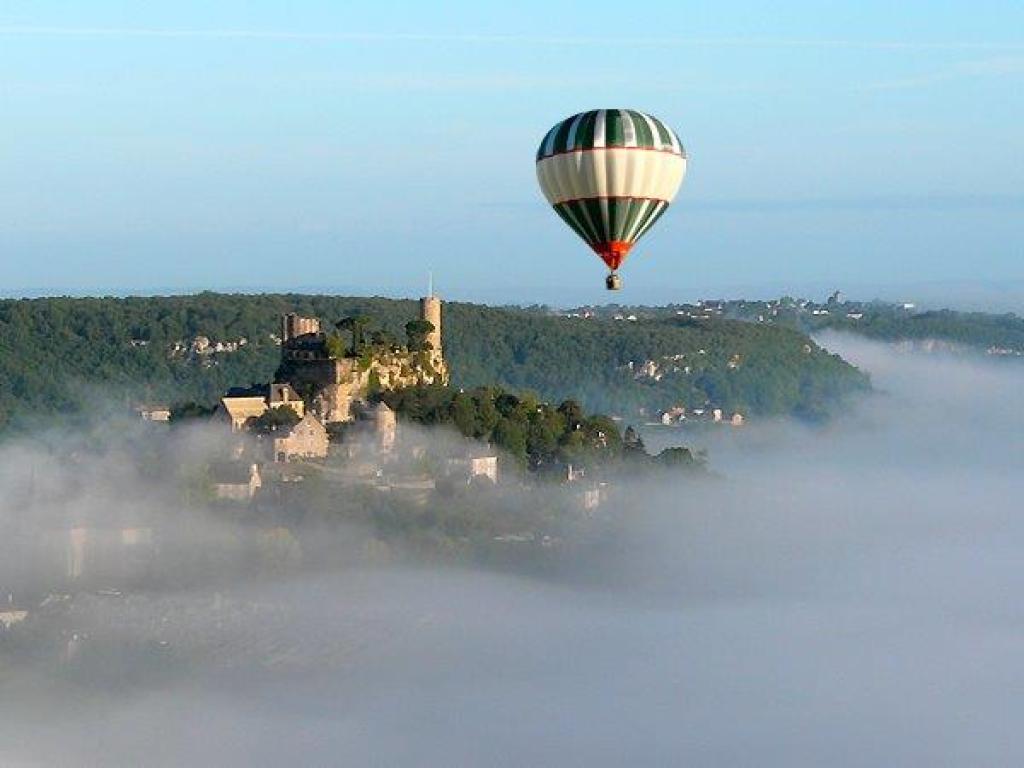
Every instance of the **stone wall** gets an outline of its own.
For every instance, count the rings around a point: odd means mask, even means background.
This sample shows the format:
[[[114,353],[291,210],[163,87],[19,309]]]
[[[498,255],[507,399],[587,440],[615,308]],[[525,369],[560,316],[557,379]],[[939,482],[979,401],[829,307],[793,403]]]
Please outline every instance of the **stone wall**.
[[[327,455],[329,441],[326,429],[314,418],[310,415],[305,417],[291,429],[287,436],[273,439],[274,462],[288,461],[293,458],[322,458]]]
[[[448,384],[448,372],[443,360],[437,360],[429,353],[393,352],[375,356],[371,359],[348,358],[329,360],[297,361],[285,360],[277,374],[278,380],[288,381],[302,395],[312,400],[314,412],[326,423],[353,421],[352,404],[379,390],[390,390],[425,384]]]

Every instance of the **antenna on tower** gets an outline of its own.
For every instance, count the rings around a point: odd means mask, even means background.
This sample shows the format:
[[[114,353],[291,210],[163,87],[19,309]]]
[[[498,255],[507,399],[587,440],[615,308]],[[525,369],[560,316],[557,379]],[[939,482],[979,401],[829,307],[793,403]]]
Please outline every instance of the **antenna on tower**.
[[[427,294],[429,298],[433,298],[433,280],[432,269],[428,273],[428,294]]]

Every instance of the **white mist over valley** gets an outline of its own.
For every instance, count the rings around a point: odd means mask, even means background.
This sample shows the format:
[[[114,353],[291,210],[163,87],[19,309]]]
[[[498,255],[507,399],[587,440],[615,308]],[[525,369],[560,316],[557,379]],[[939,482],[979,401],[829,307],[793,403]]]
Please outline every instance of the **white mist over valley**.
[[[0,655],[0,762],[6,765],[247,765],[314,764],[439,765],[599,765],[691,763],[717,765],[1012,765],[1024,759],[1015,709],[1024,686],[1021,547],[1024,531],[1016,500],[1024,496],[1020,462],[1024,440],[1023,369],[1018,364],[914,353],[834,334],[819,341],[871,374],[875,391],[821,427],[774,421],[680,436],[708,448],[713,477],[646,478],[621,489],[591,525],[603,531],[599,545],[578,548],[555,570],[440,564],[414,557],[367,558],[359,529],[338,525],[297,541],[320,546],[317,558],[277,541],[274,566],[252,575],[231,548],[210,544],[238,538],[247,521],[184,514],[173,477],[215,439],[200,430],[180,439],[163,478],[142,475],[132,457],[91,456],[98,435],[82,429],[9,440],[0,449],[0,522],[9,533],[47,524],[23,515],[30,489],[33,507],[59,520],[146,517],[157,525],[172,520],[181,534],[145,588],[50,595],[52,621],[30,615],[16,630],[38,621],[38,648],[15,646],[12,630]],[[27,594],[45,593],[30,562],[7,547],[3,575]]]

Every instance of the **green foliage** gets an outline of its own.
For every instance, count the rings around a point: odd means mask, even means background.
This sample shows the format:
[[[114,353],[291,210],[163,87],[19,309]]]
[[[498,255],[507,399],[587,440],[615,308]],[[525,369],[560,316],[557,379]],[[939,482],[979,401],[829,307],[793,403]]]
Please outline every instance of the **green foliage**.
[[[364,347],[358,356],[358,369],[362,372],[369,370],[373,363],[374,359],[374,355],[372,350]]]
[[[405,323],[405,327],[408,349],[413,352],[420,352],[431,349],[426,337],[435,330],[433,324],[428,321],[421,319],[415,319]]]
[[[345,344],[343,337],[338,332],[333,332],[327,335],[325,342],[326,352],[331,359],[339,359],[343,358],[348,354],[348,350]]]
[[[346,316],[334,324],[340,331],[348,331],[351,335],[351,344],[346,353],[346,356],[359,357],[365,353],[366,345],[365,339],[367,331],[372,319],[364,315]]]
[[[381,392],[381,383],[379,374],[377,370],[372,370],[368,377],[367,392],[367,396],[371,397]]]
[[[290,405],[281,405],[276,407],[269,408],[262,415],[251,420],[250,430],[258,434],[269,434],[275,432],[287,432],[302,419]]]
[[[683,447],[672,447],[662,450],[656,457],[657,462],[668,468],[689,467],[695,465],[697,461],[690,449]]]
[[[559,317],[543,312],[454,303],[445,305],[445,347],[453,384],[469,391],[494,384],[511,391],[533,390],[550,403],[572,398],[587,408],[629,416],[645,408],[648,413],[677,404],[696,408],[708,402],[754,416],[828,411],[839,398],[868,386],[863,374],[819,348],[798,330],[719,320],[697,323],[591,320]],[[231,385],[270,381],[279,363],[279,349],[272,337],[284,311],[323,319],[372,317],[379,331],[397,339],[410,326],[424,346],[429,323],[412,321],[419,309],[414,301],[291,294],[232,295],[204,293],[190,296],[109,298],[56,298],[0,301],[0,426],[17,427],[19,419],[58,414],[70,416],[81,412],[98,395],[125,401],[214,403]],[[627,365],[683,353],[692,373],[671,373],[659,380],[637,378]],[[200,354],[190,349],[191,340],[201,334],[214,342],[248,342],[233,351]],[[498,424],[493,402],[480,402],[474,432],[488,435]],[[733,354],[743,361],[734,371],[726,366]],[[384,338],[369,334],[374,346]]]
[[[576,403],[567,402],[555,407],[541,401],[532,393],[513,394],[496,387],[482,387],[469,392],[441,386],[422,386],[382,393],[381,398],[403,419],[427,425],[451,424],[464,436],[492,443],[530,470],[556,469],[570,463],[583,466],[593,466],[614,461],[624,454],[624,444],[616,423],[605,415],[586,415]],[[638,437],[630,445],[634,458],[651,461]],[[568,419],[565,413],[572,413],[575,420]]]
[[[950,310],[941,310],[910,313],[888,304],[870,304],[857,309],[864,315],[860,320],[854,320],[841,314],[815,317],[805,323],[811,331],[826,328],[851,331],[871,338],[889,341],[912,340],[939,340],[980,350],[992,347],[1024,353],[1024,319],[1012,313],[999,315],[976,312],[961,312]]]
[[[370,335],[371,343],[378,351],[385,352],[395,351],[400,348],[396,337],[390,331],[379,329],[375,329]]]
[[[176,425],[192,421],[207,419],[212,415],[215,409],[213,406],[208,406],[194,402],[178,403],[170,408],[170,413],[169,420],[172,425]]]

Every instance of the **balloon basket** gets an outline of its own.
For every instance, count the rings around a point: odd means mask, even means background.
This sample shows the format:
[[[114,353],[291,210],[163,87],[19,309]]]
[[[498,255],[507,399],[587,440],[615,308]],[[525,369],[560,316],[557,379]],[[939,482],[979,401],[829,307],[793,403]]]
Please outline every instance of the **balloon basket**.
[[[606,278],[606,289],[610,291],[616,291],[621,289],[622,282],[620,277],[616,273],[611,273]]]

